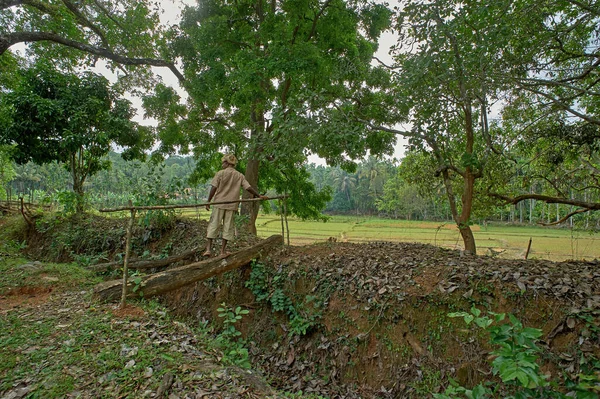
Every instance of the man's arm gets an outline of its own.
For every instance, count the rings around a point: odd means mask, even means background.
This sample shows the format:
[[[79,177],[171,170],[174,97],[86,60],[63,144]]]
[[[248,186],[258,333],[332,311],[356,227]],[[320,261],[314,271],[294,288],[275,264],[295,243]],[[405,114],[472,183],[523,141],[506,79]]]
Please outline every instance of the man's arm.
[[[215,194],[217,187],[213,186],[211,186],[211,188],[207,201],[208,202],[210,203]],[[210,210],[210,206],[208,203],[206,206],[206,210]]]
[[[260,198],[264,200],[269,198],[266,196],[260,195],[251,185],[250,187],[245,190],[249,192],[252,194],[253,194],[254,198]]]

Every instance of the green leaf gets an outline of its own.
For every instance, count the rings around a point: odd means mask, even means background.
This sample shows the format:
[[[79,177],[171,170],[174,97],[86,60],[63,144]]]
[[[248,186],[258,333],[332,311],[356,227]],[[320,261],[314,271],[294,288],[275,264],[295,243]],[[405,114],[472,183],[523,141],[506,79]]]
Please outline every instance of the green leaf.
[[[474,316],[479,317],[481,313],[481,311],[475,307],[474,306],[471,308],[471,312]]]

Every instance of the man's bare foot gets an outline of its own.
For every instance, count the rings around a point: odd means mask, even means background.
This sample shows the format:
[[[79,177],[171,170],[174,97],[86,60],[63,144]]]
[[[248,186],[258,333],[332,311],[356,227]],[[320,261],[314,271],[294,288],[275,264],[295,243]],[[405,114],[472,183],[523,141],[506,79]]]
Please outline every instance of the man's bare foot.
[[[204,257],[209,257],[213,254],[209,251],[205,251],[202,255]]]
[[[220,255],[221,256],[228,256],[232,253],[226,251],[225,252],[221,252]]]

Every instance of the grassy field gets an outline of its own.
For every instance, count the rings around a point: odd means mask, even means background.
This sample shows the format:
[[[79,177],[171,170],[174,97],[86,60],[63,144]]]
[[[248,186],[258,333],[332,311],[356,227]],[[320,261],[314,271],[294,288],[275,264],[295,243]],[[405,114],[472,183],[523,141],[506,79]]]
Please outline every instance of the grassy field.
[[[291,245],[303,245],[327,241],[331,236],[339,242],[363,242],[382,241],[427,243],[447,248],[463,249],[462,240],[455,224],[451,222],[410,221],[350,216],[332,216],[328,222],[303,221],[293,218],[288,218]],[[548,227],[490,224],[486,226],[472,225],[479,254],[484,255],[496,254],[504,258],[524,258],[530,237],[532,241],[529,259],[545,259],[557,261],[572,259],[593,259],[600,258],[600,235],[582,231]],[[282,229],[280,216],[275,215],[260,215],[257,220],[258,236],[267,237],[273,234],[281,234]],[[185,216],[208,220],[210,214],[202,208],[200,211],[186,210]]]
[[[301,245],[325,241],[332,236],[339,242],[359,242],[382,241],[427,243],[448,248],[463,249],[462,240],[455,224],[451,223],[395,220],[359,217],[334,216],[327,223],[289,219],[290,240],[293,245]],[[479,226],[472,226],[480,255],[500,252],[499,256],[507,258],[523,258],[531,237],[532,243],[529,258],[556,260],[600,258],[600,236],[581,231],[543,227],[495,225]],[[281,232],[281,219],[273,215],[260,215],[257,224],[259,235],[264,237]]]

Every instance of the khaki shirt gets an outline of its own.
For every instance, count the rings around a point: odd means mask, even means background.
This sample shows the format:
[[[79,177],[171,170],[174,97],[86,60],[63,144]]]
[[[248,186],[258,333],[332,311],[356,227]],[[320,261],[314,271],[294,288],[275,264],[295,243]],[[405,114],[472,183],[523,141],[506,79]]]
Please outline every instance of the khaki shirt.
[[[217,189],[212,201],[216,202],[225,201],[234,201],[240,199],[240,187],[242,187],[246,190],[251,187],[250,183],[246,180],[244,175],[232,167],[228,167],[217,172],[210,184]],[[230,204],[218,204],[213,206],[217,208],[231,210],[237,210],[240,203],[232,203]]]

